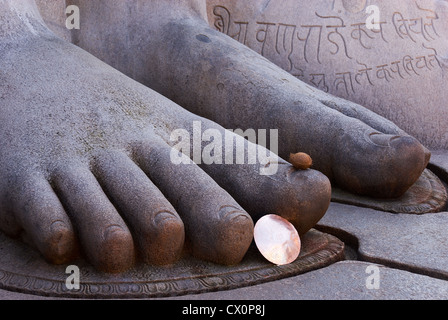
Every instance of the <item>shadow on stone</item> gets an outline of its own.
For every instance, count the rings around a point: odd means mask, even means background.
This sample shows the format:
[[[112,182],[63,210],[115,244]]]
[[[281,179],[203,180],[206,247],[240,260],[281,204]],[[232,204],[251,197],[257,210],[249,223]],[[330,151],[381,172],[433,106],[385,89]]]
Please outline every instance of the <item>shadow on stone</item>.
[[[419,214],[442,212],[446,207],[448,199],[447,191],[441,180],[430,170],[426,169],[418,180],[402,197],[395,199],[376,199],[363,196],[359,196],[337,188],[332,188],[332,201],[335,202],[373,209],[387,212],[396,213]]]

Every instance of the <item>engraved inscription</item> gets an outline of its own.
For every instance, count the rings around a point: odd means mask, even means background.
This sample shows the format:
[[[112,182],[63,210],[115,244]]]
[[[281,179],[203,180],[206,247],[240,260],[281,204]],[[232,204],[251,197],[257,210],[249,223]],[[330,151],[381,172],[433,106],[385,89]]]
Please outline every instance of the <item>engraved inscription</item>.
[[[408,39],[414,42],[417,42],[419,36],[424,38],[424,40],[429,41],[434,40],[438,37],[440,37],[436,29],[434,22],[439,19],[437,13],[431,10],[420,7],[417,2],[416,4],[417,8],[426,16],[418,17],[404,17],[402,13],[398,12],[394,12],[392,19],[397,35],[402,39]]]
[[[326,92],[332,92],[342,96],[348,97],[354,94],[361,88],[367,86],[373,86],[382,82],[390,82],[402,79],[407,79],[414,76],[420,76],[422,72],[428,72],[432,71],[436,68],[441,68],[435,50],[431,48],[426,49],[431,50],[435,53],[431,53],[414,57],[406,55],[397,60],[386,63],[375,65],[370,65],[357,61],[359,68],[353,71],[349,70],[344,70],[339,72],[329,73],[321,73],[319,74],[302,72],[298,78],[312,85],[317,88]]]
[[[347,23],[342,14],[323,14],[316,11],[309,21],[282,21],[264,20],[233,20],[231,12],[225,6],[217,5],[212,9],[215,18],[214,25],[216,29],[249,46],[296,77],[318,89],[348,98],[360,91],[362,87],[407,80],[442,67],[437,51],[430,43],[441,37],[437,27],[438,15],[435,11],[425,8],[414,1],[415,10],[414,14],[395,12],[381,16],[381,20],[376,22],[376,28],[367,28],[365,19]],[[415,43],[415,48],[421,48],[412,54],[403,53],[395,57],[385,58],[378,49],[400,45],[404,41]],[[324,72],[315,69],[315,65],[322,65]],[[369,55],[374,55],[376,59],[369,59]],[[375,63],[369,63],[365,61],[378,61]],[[333,63],[339,61],[338,65]]]
[[[246,44],[248,22],[232,21],[231,19],[231,15],[228,9],[222,6],[215,6],[213,12],[216,17],[214,24],[215,28],[219,31],[228,35],[241,43]],[[236,30],[230,30],[232,24],[234,25]]]

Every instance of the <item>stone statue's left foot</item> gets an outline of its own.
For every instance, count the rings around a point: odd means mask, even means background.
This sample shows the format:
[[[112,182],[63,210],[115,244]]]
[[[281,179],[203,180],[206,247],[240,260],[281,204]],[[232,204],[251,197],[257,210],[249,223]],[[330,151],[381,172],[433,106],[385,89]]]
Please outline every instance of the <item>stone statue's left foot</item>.
[[[185,162],[177,163],[171,157],[172,153],[179,155],[171,138],[173,131],[180,129],[192,138],[195,134],[193,123],[198,122],[224,137],[227,131],[216,123],[193,114],[159,94],[124,75],[83,50],[56,37],[43,23],[33,0],[0,0],[0,230],[10,236],[27,238],[50,263],[68,263],[80,251],[97,269],[108,272],[122,272],[132,267],[137,260],[152,264],[171,264],[180,259],[186,238],[193,253],[198,258],[226,265],[240,263],[253,240],[253,216],[274,212],[289,219],[303,235],[320,220],[329,206],[331,190],[328,179],[316,170],[295,171],[292,166],[276,156],[272,160],[279,168],[269,176],[260,175],[260,169],[268,164],[260,163],[197,165],[186,155],[182,155]],[[230,137],[244,142],[244,154],[254,145],[230,132]]]

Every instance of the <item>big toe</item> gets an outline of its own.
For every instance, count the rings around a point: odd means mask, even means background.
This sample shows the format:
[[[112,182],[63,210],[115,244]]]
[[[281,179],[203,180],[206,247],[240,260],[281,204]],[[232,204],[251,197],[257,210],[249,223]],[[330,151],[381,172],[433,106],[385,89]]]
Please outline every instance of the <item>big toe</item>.
[[[381,198],[396,198],[402,196],[417,180],[429,162],[430,157],[430,153],[421,143],[411,136],[401,135],[390,135],[377,132],[370,132],[360,145],[359,142],[355,148],[342,149],[340,153],[340,159],[334,162],[333,166],[334,180],[340,186],[348,190],[358,194],[371,196]]]

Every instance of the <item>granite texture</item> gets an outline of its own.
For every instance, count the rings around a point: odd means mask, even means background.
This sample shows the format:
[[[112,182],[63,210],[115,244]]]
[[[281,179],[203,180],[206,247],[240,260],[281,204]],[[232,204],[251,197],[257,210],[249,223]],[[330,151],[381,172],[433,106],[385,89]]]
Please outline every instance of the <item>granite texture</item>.
[[[427,147],[443,149],[448,149],[448,123],[442,119],[448,119],[446,79],[448,68],[448,2],[439,0],[425,0],[411,3],[406,0],[389,1],[385,0],[373,1],[362,0],[346,1],[337,0],[333,1],[320,0],[304,1],[270,1],[206,0],[210,25],[251,48],[296,77],[316,88],[362,105],[394,122],[401,128],[418,139]]]
[[[123,2],[119,0],[99,0],[95,1],[71,0],[83,13],[83,27],[73,31],[73,43],[79,46],[120,71],[167,97],[188,110],[230,129],[278,130],[278,143],[273,150],[286,160],[291,153],[305,152],[312,157],[313,168],[323,173],[335,184],[354,193],[383,198],[399,197],[419,178],[429,159],[429,152],[421,143],[393,123],[361,106],[316,89],[293,76],[248,47],[208,26],[202,10],[205,6],[205,1],[157,1],[135,0]]]

